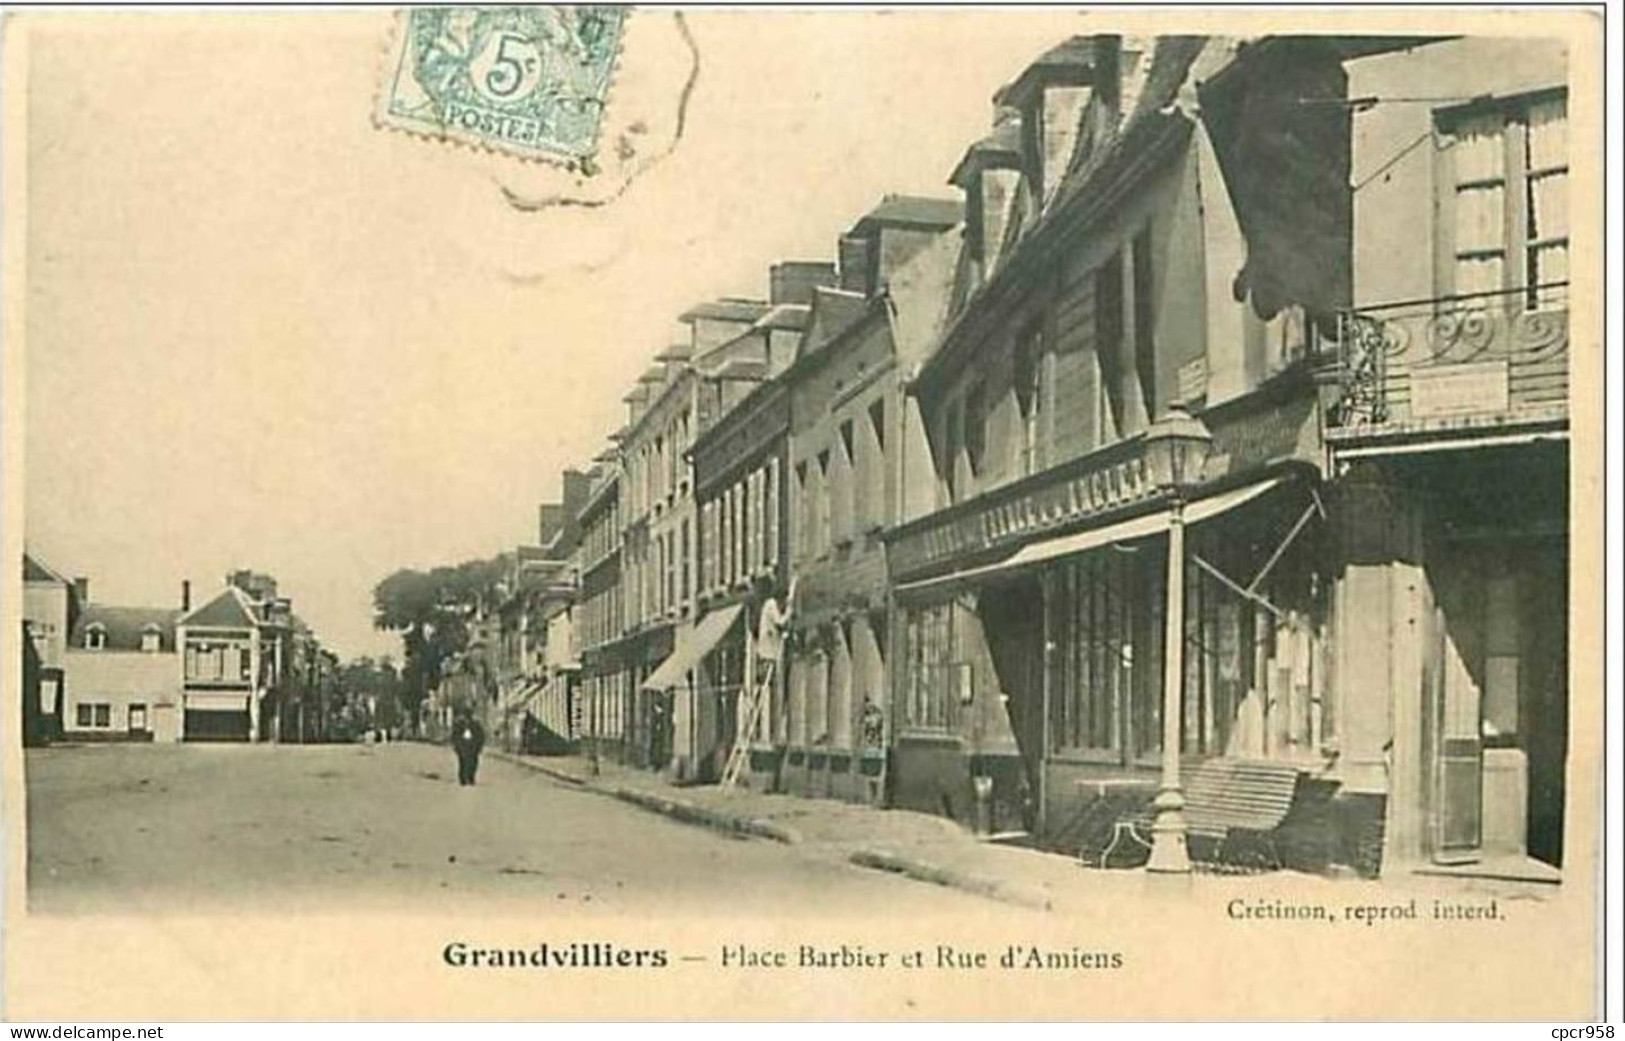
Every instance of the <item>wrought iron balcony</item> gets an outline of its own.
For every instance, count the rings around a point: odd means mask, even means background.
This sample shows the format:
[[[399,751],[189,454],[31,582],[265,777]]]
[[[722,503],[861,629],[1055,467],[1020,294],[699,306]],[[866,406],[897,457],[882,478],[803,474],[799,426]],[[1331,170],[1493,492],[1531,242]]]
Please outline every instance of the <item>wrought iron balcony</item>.
[[[1090,518],[1154,498],[1161,490],[1147,457],[1143,433],[1049,469],[996,488],[887,531],[888,563],[894,577],[913,575],[953,561],[964,561],[977,555],[1024,542],[1042,532],[1073,526]]]
[[[1325,400],[1327,435],[1333,439],[1411,430],[1504,424],[1566,418],[1569,380],[1569,325],[1565,284],[1504,293],[1409,303],[1347,312],[1340,317],[1336,345],[1336,380]]]

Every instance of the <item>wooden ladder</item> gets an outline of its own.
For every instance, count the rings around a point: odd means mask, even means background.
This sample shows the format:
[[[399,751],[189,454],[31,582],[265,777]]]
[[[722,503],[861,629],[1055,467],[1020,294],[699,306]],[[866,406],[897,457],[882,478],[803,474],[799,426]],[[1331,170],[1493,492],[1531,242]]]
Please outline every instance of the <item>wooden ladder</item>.
[[[736,787],[748,765],[750,748],[758,724],[771,692],[776,663],[770,660],[763,663],[763,673],[752,690],[747,693],[741,709],[743,715],[742,724],[736,731],[735,738],[721,775],[720,786],[724,788]]]

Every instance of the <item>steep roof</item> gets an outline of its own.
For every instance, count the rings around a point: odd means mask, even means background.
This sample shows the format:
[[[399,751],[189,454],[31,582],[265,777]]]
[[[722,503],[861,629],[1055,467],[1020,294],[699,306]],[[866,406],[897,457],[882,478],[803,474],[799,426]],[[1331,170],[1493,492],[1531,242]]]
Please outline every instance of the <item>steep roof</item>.
[[[35,582],[44,581],[57,582],[71,586],[71,581],[53,568],[32,552],[25,550],[23,558],[23,577],[25,582]]]
[[[863,316],[869,302],[863,294],[820,286],[815,292],[809,323],[798,349],[798,357],[807,357],[817,353],[822,347]]]
[[[759,359],[741,358],[726,358],[713,369],[705,373],[709,378],[719,380],[764,380],[768,375],[765,363]]]
[[[230,586],[211,600],[182,617],[179,623],[189,626],[202,626],[244,628],[256,626],[258,621],[252,605],[240,590]]]
[[[724,298],[718,300],[701,303],[691,308],[679,317],[679,321],[686,323],[701,319],[753,323],[762,317],[768,310],[770,305],[763,301],[732,298]]]
[[[176,649],[176,625],[181,612],[176,609],[89,604],[83,608],[69,636],[69,647],[75,649],[84,648],[85,633],[93,626],[99,627],[107,634],[104,649],[115,651],[140,651],[143,634],[154,628],[160,633],[160,646],[163,651],[172,652]]]
[[[1035,274],[1035,267],[1049,262],[1054,246],[1079,225],[1091,222],[1116,205],[1138,182],[1138,168],[1155,157],[1171,153],[1172,144],[1184,141],[1195,122],[1175,104],[1209,38],[1197,36],[1160,37],[1132,112],[1091,147],[1075,152],[1051,202],[1023,236],[1008,260],[988,280],[969,292],[947,324],[941,342],[915,375],[915,387],[929,386],[978,334],[970,331],[996,321]]]
[[[949,307],[964,245],[963,235],[942,233],[894,273],[887,290],[891,302],[890,313],[894,346],[898,358],[906,371],[921,363],[935,348],[949,317]]]
[[[806,329],[811,319],[811,306],[804,304],[777,304],[752,326],[752,330],[778,330],[801,331]]]
[[[1097,66],[1109,57],[1109,45],[1104,38],[1097,36],[1074,36],[1051,48],[1027,66],[1016,79],[996,93],[994,99],[997,104],[1021,104],[1042,82],[1075,84],[1088,82]]]
[[[960,199],[894,194],[888,194],[850,229],[849,234],[858,234],[877,224],[929,229],[948,229],[961,221],[963,212],[963,205]]]
[[[964,187],[967,183],[971,172],[978,167],[987,166],[1018,167],[1021,162],[1021,121],[1019,113],[1012,111],[1002,117],[991,132],[970,146],[949,177],[949,183]]]

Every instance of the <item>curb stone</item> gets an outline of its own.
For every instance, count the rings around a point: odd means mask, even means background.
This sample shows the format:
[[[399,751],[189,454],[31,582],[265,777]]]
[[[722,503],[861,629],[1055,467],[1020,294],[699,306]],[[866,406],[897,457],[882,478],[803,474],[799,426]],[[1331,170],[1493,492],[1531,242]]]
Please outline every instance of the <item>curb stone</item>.
[[[998,901],[1049,912],[1052,905],[1047,893],[1035,887],[963,871],[873,848],[862,848],[849,855],[849,862],[857,866],[901,874],[910,878],[968,892]]]
[[[531,758],[503,751],[493,751],[486,753],[498,759],[579,787],[587,787],[588,780],[568,771],[562,770]]]
[[[642,789],[599,782],[550,765],[536,759],[501,751],[492,751],[496,758],[588,791],[596,792],[684,822],[708,827],[731,834],[763,838],[789,845],[799,845],[805,840],[798,830],[771,820],[751,818],[716,810]]]
[[[635,788],[618,786],[603,789],[617,798],[675,819],[735,834],[763,838],[789,845],[800,845],[803,837],[794,829],[772,821],[746,817],[715,810],[686,801]]]
[[[725,812],[639,788],[596,782],[531,758],[498,751],[495,757],[585,790],[602,794],[680,821],[736,835],[762,838],[792,846],[804,844],[804,836],[796,829],[769,819],[755,818]],[[846,860],[854,866],[900,874],[915,880],[971,893],[993,900],[1046,912],[1053,907],[1048,894],[1040,888],[964,871],[874,848],[860,848],[850,853]],[[943,829],[955,837],[965,837],[964,828],[952,820],[942,819]]]

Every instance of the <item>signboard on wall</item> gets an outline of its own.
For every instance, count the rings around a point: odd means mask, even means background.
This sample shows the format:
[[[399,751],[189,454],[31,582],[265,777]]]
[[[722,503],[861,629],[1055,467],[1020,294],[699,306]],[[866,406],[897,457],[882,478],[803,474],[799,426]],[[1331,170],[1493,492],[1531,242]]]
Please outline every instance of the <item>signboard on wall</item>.
[[[1509,388],[1507,362],[1501,361],[1451,364],[1413,369],[1410,375],[1410,402],[1412,415],[1417,418],[1424,418],[1475,413],[1505,412],[1509,406]]]

